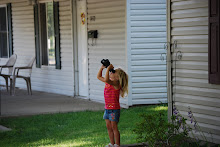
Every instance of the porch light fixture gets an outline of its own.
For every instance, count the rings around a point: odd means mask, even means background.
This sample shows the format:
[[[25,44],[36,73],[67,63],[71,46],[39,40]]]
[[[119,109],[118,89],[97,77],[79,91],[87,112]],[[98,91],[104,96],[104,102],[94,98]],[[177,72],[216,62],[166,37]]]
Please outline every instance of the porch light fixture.
[[[90,21],[95,21],[96,17],[94,16],[90,16]]]

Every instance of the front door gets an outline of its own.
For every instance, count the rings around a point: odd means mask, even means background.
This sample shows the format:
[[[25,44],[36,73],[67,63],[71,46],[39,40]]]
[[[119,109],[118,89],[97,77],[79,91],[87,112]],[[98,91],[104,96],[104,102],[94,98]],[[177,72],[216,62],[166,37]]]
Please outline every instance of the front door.
[[[87,11],[86,0],[78,0],[76,1],[77,9],[77,31],[78,49],[78,63],[79,79],[78,77],[79,83],[78,87],[79,89],[79,96],[83,96],[88,97],[88,58],[87,39]]]

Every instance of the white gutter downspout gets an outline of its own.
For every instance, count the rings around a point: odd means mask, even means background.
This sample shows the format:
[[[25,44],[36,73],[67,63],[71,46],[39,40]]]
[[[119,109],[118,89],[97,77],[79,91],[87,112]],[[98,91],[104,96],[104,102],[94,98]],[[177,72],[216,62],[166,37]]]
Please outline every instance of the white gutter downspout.
[[[78,76],[79,78],[78,62],[78,47],[77,32],[77,25],[76,21],[77,23],[76,15],[77,17],[76,12],[76,0],[70,0],[71,2],[72,8],[71,6],[72,10],[72,32],[73,40],[72,38],[73,42],[73,57],[74,73],[74,96],[78,96],[79,94],[79,81]]]
[[[126,37],[127,41],[127,56],[128,72],[129,81],[128,85],[129,87],[128,98],[128,106],[132,106],[133,105],[132,102],[132,80],[131,71],[132,73],[131,68],[131,26],[130,21],[131,23],[130,16],[130,0],[126,0],[127,4],[126,2],[126,22],[127,28],[126,26],[127,39]]]
[[[166,3],[167,10],[166,8],[167,20],[167,25],[166,23],[167,27],[167,90],[168,106],[168,119],[169,123],[171,121],[171,117],[173,113],[173,106],[172,85],[172,64],[171,47],[171,0],[167,0],[167,5]]]

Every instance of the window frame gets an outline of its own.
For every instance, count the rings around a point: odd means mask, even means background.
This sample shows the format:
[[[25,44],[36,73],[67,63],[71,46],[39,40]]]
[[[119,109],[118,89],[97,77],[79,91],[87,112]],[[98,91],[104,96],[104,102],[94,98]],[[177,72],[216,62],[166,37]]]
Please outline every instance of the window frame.
[[[7,4],[2,4],[1,6],[0,4],[0,8],[5,8],[6,12],[6,28],[7,40],[7,57],[0,57],[0,59],[5,59],[9,58],[10,54],[9,56],[9,38],[8,40],[9,36],[8,23],[8,15],[7,11],[8,12],[7,8]]]
[[[42,26],[41,9],[39,9],[38,9],[39,21],[38,19],[39,24],[39,28],[40,32],[39,31],[40,47],[40,63],[42,67],[55,67],[56,65],[56,58],[54,55],[55,64],[49,64],[49,56],[48,41],[48,25],[47,20],[48,14],[47,10],[49,9],[47,7],[48,3],[52,3],[53,6],[53,1],[49,0],[49,1],[40,2],[39,4],[39,8],[40,8],[41,3],[42,4],[45,4],[45,15],[46,19],[44,20],[47,22],[44,22],[46,25],[44,29],[46,30],[46,45],[45,43],[46,48],[47,62],[47,64],[43,64],[43,58],[44,58],[42,46],[42,36],[41,32]],[[54,23],[54,19],[53,17],[53,21]],[[54,53],[55,55],[55,51],[54,49]],[[54,37],[55,38],[55,34]],[[53,40],[55,41],[55,39]]]
[[[55,64],[55,70],[56,69],[61,69],[61,61],[60,36],[60,25],[59,6],[59,2],[55,2],[51,0],[50,0],[45,1],[36,3],[38,4],[33,5],[34,9],[34,21],[35,39],[35,44],[36,62],[36,66],[37,68],[46,67],[53,67],[53,69]],[[47,2],[53,2],[53,14],[54,18],[53,22],[54,30],[54,45],[55,59],[55,63],[54,65],[42,65],[42,61],[41,46],[41,36],[40,20],[40,5],[41,3],[45,3]],[[48,60],[49,58],[49,54],[48,55]],[[49,50],[47,51],[49,52]]]
[[[55,51],[55,44],[54,47],[54,57],[55,63],[53,64],[49,64],[49,50],[48,46],[49,48],[48,41],[49,34],[48,31],[48,23],[46,20],[46,27],[47,33],[46,31],[47,35],[47,41],[46,39],[47,45],[47,54],[48,62],[48,66],[52,66],[52,67],[56,66],[56,62]],[[54,35],[53,33],[54,37],[53,35],[54,39],[54,43],[55,41],[55,34],[54,21],[55,21],[54,17],[54,13],[52,11],[53,15],[53,31]],[[48,13],[48,7],[47,6],[49,2],[46,2],[46,19],[47,21]],[[52,0],[53,10],[54,8],[54,3]]]

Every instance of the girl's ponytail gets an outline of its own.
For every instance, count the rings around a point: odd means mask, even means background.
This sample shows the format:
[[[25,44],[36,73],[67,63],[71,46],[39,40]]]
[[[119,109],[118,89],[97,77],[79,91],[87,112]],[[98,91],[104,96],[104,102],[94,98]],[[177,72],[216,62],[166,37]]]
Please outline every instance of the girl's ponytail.
[[[125,97],[125,94],[128,94],[128,76],[123,70],[119,68],[118,70],[119,72],[119,82],[121,89],[121,97]]]

